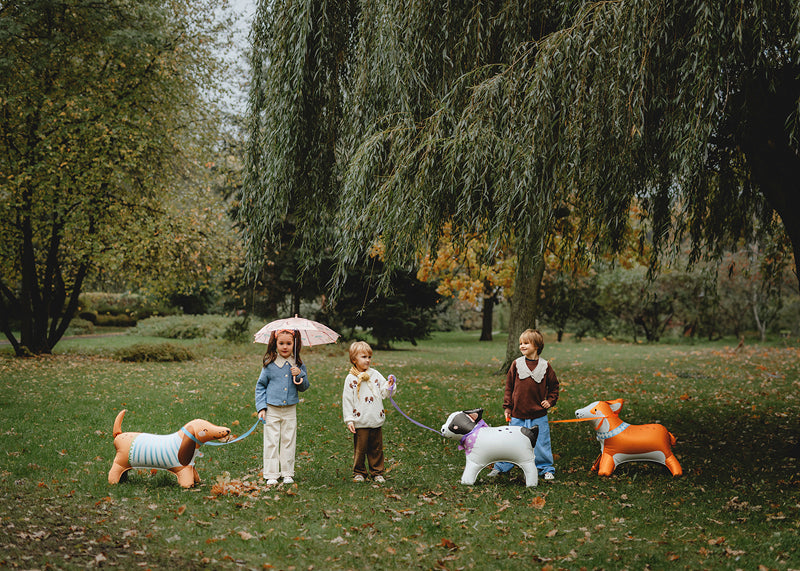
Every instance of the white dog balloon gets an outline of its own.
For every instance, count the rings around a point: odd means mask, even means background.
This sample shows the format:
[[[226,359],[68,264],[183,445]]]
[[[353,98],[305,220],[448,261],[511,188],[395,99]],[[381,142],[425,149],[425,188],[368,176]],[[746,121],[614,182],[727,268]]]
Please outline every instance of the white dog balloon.
[[[534,448],[538,435],[538,427],[530,428],[512,426],[492,427],[482,420],[483,408],[470,410],[452,413],[441,428],[441,433],[444,437],[460,441],[459,449],[464,449],[466,456],[466,465],[461,478],[461,484],[473,485],[481,469],[494,462],[510,462],[520,467],[524,472],[527,486],[538,486],[538,473],[535,465]]]

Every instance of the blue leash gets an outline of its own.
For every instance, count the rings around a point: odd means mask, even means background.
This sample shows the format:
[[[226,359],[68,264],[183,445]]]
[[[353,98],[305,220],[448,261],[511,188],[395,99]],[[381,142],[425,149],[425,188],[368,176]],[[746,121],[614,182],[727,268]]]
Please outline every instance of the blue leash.
[[[250,435],[255,429],[259,423],[265,422],[259,418],[254,424],[247,432],[232,440],[225,442],[217,442],[211,441],[204,443],[200,442],[196,437],[189,432],[183,427],[181,429],[188,437],[200,446],[204,444],[215,446],[221,446],[233,443],[244,439]]]

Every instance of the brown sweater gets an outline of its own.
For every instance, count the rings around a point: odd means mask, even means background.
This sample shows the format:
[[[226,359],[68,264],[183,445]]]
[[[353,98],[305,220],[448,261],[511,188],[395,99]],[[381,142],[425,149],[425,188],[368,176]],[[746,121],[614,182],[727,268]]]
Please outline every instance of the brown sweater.
[[[553,406],[557,403],[559,392],[559,384],[555,373],[550,364],[548,363],[545,375],[541,382],[536,382],[531,376],[521,380],[517,371],[516,361],[509,368],[506,379],[503,409],[511,409],[511,416],[520,419],[533,419],[545,416],[548,411],[541,406],[541,401],[546,400]],[[532,372],[538,364],[538,359],[532,360],[526,358],[526,364]]]

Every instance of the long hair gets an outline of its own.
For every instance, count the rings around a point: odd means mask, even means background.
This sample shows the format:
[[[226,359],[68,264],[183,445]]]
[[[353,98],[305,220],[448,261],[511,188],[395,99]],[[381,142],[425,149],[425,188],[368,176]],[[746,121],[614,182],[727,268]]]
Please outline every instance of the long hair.
[[[277,350],[277,335],[290,332],[289,330],[271,331],[266,351],[263,360],[263,366],[265,367],[270,363],[276,360],[278,355]],[[300,356],[300,352],[302,347],[302,342],[299,330],[293,330],[292,333],[294,345],[293,352],[296,362],[298,366],[302,365],[302,361]]]

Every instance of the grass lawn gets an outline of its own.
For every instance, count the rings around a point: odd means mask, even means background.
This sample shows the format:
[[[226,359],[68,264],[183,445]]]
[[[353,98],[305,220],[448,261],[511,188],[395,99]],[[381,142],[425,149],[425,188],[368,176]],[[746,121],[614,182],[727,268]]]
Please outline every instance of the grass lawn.
[[[386,403],[389,417],[383,431],[389,478],[384,485],[351,482],[352,439],[341,421],[341,387],[349,364],[344,344],[304,349],[312,385],[299,409],[296,485],[268,488],[261,482],[261,429],[245,440],[221,447],[205,447],[196,465],[203,482],[189,491],[179,487],[173,474],[138,472],[114,487],[106,479],[114,453],[111,431],[118,410],[128,408],[122,430],[170,433],[197,416],[243,433],[255,422],[253,392],[264,346],[181,340],[200,358],[183,363],[125,363],[112,359],[113,349],[143,341],[135,336],[64,340],[53,357],[15,360],[8,347],[0,348],[0,568],[19,569],[114,567],[129,569],[610,569],[800,569],[800,423],[800,348],[749,344],[734,353],[732,344],[642,345],[547,340],[543,356],[553,364],[561,383],[561,396],[550,420],[574,418],[574,410],[598,399],[625,398],[621,418],[632,424],[662,422],[679,440],[674,449],[685,475],[674,479],[663,465],[630,462],[603,479],[588,470],[600,449],[588,423],[552,424],[557,480],[526,489],[519,468],[493,482],[482,471],[474,487],[459,484],[465,458],[455,443],[411,424]],[[479,343],[477,333],[436,334],[431,340],[375,354],[374,367],[398,377],[397,403],[414,419],[437,430],[453,410],[483,407],[488,424],[502,425],[503,375],[497,374],[506,339]]]

